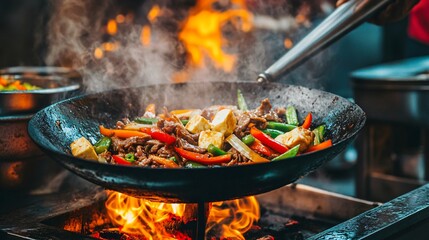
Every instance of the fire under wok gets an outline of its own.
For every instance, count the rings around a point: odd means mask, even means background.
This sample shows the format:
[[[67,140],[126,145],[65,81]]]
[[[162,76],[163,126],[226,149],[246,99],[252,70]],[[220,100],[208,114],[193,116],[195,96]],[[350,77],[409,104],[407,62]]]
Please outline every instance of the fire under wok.
[[[270,191],[293,182],[317,168],[340,153],[354,138],[366,121],[365,113],[355,104],[336,95],[318,90],[278,83],[228,82],[216,82],[212,83],[191,83],[154,85],[122,89],[78,97],[54,104],[35,114],[29,124],[29,133],[32,139],[48,154],[74,173],[94,183],[109,189],[135,196],[163,202],[208,202],[232,199]],[[113,165],[74,157],[70,152],[70,143],[83,136],[93,142],[100,138],[99,125],[110,126],[123,117],[135,118],[142,115],[148,103],[155,103],[158,108],[165,106],[169,109],[202,108],[212,105],[236,105],[236,96],[238,88],[242,91],[250,108],[255,108],[263,98],[269,98],[273,106],[295,106],[301,119],[310,111],[313,115],[313,125],[326,124],[328,137],[335,143],[330,148],[281,161],[225,167],[201,168],[154,168],[135,166]]]

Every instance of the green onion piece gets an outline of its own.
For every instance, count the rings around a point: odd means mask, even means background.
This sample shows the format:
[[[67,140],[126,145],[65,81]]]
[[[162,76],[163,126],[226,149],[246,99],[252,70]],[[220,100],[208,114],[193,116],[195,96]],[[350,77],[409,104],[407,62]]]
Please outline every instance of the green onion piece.
[[[279,130],[273,129],[264,129],[266,130],[261,130],[266,134],[270,136],[270,137],[274,139],[275,138],[280,135],[284,134],[285,133]]]
[[[199,163],[198,163],[191,161],[187,161],[185,165],[186,168],[205,168],[206,166]]]
[[[181,121],[183,125],[185,125],[190,121],[186,119],[181,119],[183,120],[179,120]]]
[[[130,153],[126,154],[124,159],[129,162],[134,162],[135,160],[135,158],[134,153]]]
[[[138,123],[147,124],[153,124],[157,122],[159,120],[156,118],[150,118],[138,117],[140,118],[136,118],[134,121]]]
[[[252,150],[244,143],[237,137],[233,134],[230,135],[230,136],[226,138],[226,141],[235,149],[247,158],[254,162],[258,163],[269,162],[269,160],[263,157],[262,157]]]
[[[294,157],[297,155],[297,154],[300,146],[299,144],[297,145],[281,155],[271,160],[272,161],[277,161],[286,159]]]
[[[111,140],[109,137],[103,137],[97,141],[94,145],[94,148],[97,154],[100,154],[106,151],[107,151],[110,146],[112,141]]]
[[[268,122],[267,127],[269,129],[273,129],[278,130],[284,132],[288,132],[292,130],[297,127],[296,125],[286,124],[287,123],[273,122]]]
[[[248,111],[248,107],[246,103],[243,95],[240,89],[238,89],[237,92],[237,98],[238,108],[243,111]]]
[[[214,154],[212,155],[217,156],[226,155],[227,153],[221,149],[212,144],[210,144],[207,149],[209,153]]]
[[[298,126],[299,124],[296,110],[293,106],[289,106],[286,110],[286,115],[287,123],[293,125]]]

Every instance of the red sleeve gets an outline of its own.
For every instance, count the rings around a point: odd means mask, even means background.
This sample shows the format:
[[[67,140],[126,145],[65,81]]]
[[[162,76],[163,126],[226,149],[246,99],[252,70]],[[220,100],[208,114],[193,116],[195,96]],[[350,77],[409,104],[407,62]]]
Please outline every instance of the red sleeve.
[[[408,35],[412,38],[423,43],[425,43],[429,45],[429,0],[421,0],[412,10],[410,13],[409,20]]]

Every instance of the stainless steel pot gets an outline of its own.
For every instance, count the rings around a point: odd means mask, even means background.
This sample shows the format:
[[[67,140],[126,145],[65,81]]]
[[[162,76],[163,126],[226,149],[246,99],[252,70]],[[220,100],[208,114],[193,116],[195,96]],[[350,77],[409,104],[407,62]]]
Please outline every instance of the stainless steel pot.
[[[66,68],[48,67],[14,67],[0,70],[0,76],[6,76],[41,87],[43,89],[26,91],[14,91],[0,92],[0,190],[5,191],[13,190],[27,193],[48,183],[50,179],[59,173],[62,169],[45,155],[32,141],[27,132],[28,122],[34,113],[51,104],[60,100],[77,95],[80,88],[80,79],[76,72]]]

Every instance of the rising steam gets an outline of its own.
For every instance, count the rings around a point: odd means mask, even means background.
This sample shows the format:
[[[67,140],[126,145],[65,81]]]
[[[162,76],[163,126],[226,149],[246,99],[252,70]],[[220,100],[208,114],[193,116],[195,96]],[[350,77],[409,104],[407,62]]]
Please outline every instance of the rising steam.
[[[164,83],[187,81],[232,81],[243,80],[254,81],[257,75],[278,58],[285,50],[283,44],[284,32],[297,32],[301,29],[308,29],[309,25],[308,16],[301,17],[308,9],[302,8],[304,13],[298,13],[294,18],[291,9],[280,11],[283,15],[279,16],[279,9],[272,9],[262,14],[254,14],[252,32],[240,32],[232,25],[225,25],[226,33],[231,43],[224,47],[228,52],[239,56],[234,69],[228,72],[218,68],[212,63],[199,68],[186,63],[186,53],[183,43],[179,41],[178,33],[188,13],[189,8],[181,9],[170,8],[162,6],[163,16],[157,20],[148,13],[155,2],[149,1],[142,1],[137,9],[132,9],[135,15],[125,16],[126,20],[130,20],[122,30],[106,35],[106,21],[116,15],[118,1],[90,0],[53,0],[52,5],[54,10],[49,25],[48,37],[49,47],[45,61],[49,65],[57,65],[75,68],[82,74],[86,90],[91,92],[116,88],[140,86],[145,84]],[[314,87],[314,82],[307,81],[316,78],[310,74],[316,71],[306,69],[297,72],[293,79],[306,79],[306,82],[292,82],[302,85],[309,85]],[[114,51],[99,48],[107,42],[115,47]],[[143,36],[142,25],[151,26],[144,31],[150,31],[150,38]],[[161,1],[156,3],[168,5],[168,1]],[[313,62],[312,66],[316,68],[320,65]],[[261,4],[265,1],[252,1]],[[174,0],[170,5],[175,5]],[[320,70],[315,72],[320,75]]]

